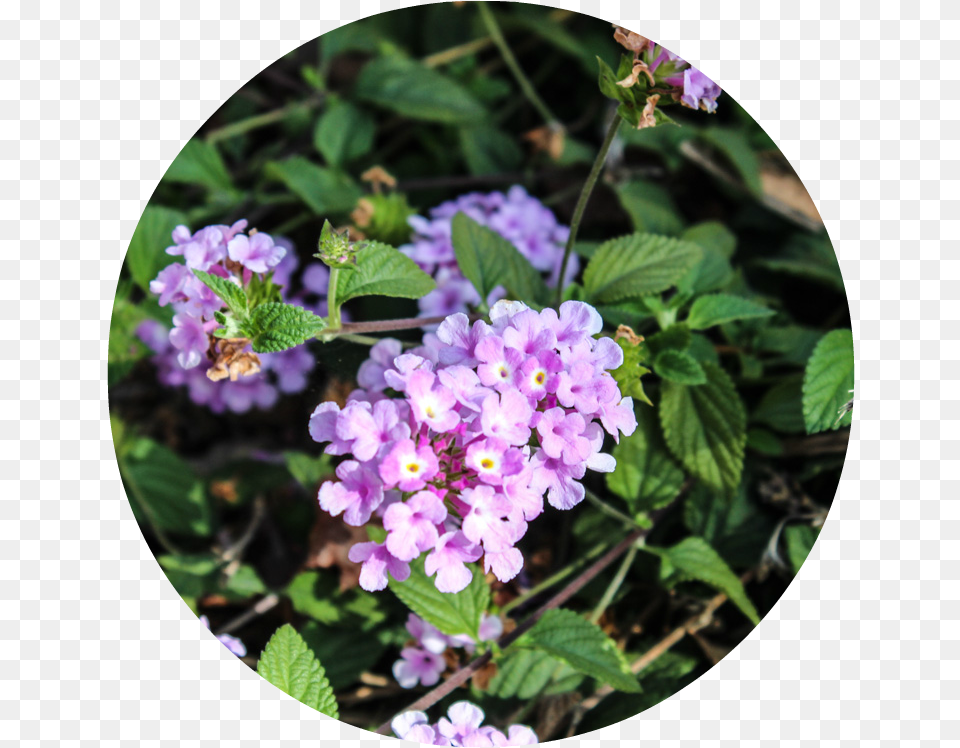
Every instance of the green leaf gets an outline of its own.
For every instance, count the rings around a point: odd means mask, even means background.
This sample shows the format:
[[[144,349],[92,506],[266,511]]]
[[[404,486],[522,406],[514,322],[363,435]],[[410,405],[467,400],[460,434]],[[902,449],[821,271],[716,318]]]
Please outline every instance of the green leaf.
[[[831,287],[841,293],[846,293],[842,275],[836,255],[828,236],[824,233],[820,236],[797,235],[791,238],[786,247],[775,256],[758,259],[754,263],[770,270],[808,279]]]
[[[356,82],[354,93],[358,99],[376,104],[413,119],[455,124],[473,124],[486,117],[486,111],[474,97],[463,86],[434,69],[428,68],[416,61],[396,55],[377,57],[364,66]]]
[[[501,173],[517,168],[523,159],[523,152],[514,138],[498,128],[485,124],[460,128],[460,145],[470,173],[478,175]]]
[[[644,390],[642,376],[651,371],[640,364],[646,359],[647,350],[643,342],[637,343],[632,343],[625,337],[620,337],[615,340],[623,352],[623,363],[611,373],[624,397],[631,397],[652,405]]]
[[[685,230],[681,236],[683,240],[693,242],[705,250],[713,250],[728,260],[732,258],[737,246],[737,238],[724,224],[718,221],[708,221],[693,226]]]
[[[778,431],[785,433],[801,433],[805,431],[805,424],[803,414],[802,376],[792,376],[782,380],[766,391],[751,415],[751,421],[760,424],[764,424]]]
[[[624,656],[613,641],[599,627],[572,611],[564,609],[552,609],[547,611],[521,640],[525,646],[532,646],[568,664],[576,670],[618,690],[636,693],[641,690],[635,675],[631,672]]]
[[[247,564],[242,564],[237,568],[236,572],[230,576],[225,585],[225,589],[229,592],[244,598],[266,593],[267,589],[254,568]]]
[[[705,129],[701,132],[699,138],[717,151],[736,170],[744,184],[751,193],[757,196],[763,195],[763,187],[760,177],[760,158],[753,150],[745,134],[736,129],[725,127],[714,127]]]
[[[646,549],[660,556],[664,565],[664,570],[672,582],[691,580],[703,582],[726,594],[731,601],[756,625],[759,621],[759,617],[753,604],[747,596],[742,583],[719,554],[701,537],[688,537],[669,549],[657,549],[647,546]]]
[[[685,275],[701,257],[701,250],[694,244],[667,237],[648,234],[633,234],[607,241],[597,249],[584,272],[583,281],[588,300],[594,304],[613,304],[661,292],[669,288]]]
[[[761,351],[778,354],[778,363],[789,364],[804,366],[812,354],[822,335],[822,331],[796,325],[781,327],[764,327],[757,331],[754,346]]]
[[[667,350],[685,351],[691,346],[692,334],[687,326],[683,323],[671,325],[671,326],[647,338],[645,342],[650,353],[654,357]]]
[[[353,209],[362,193],[354,181],[344,173],[321,167],[300,156],[295,156],[282,161],[269,161],[264,168],[264,173],[268,179],[273,179],[284,183],[290,191],[303,200],[314,213],[321,216],[337,213],[346,213]]]
[[[337,167],[366,155],[372,148],[376,131],[376,122],[372,114],[348,102],[340,102],[326,109],[317,122],[314,133],[314,145],[330,166]]]
[[[284,592],[289,597],[294,609],[301,614],[325,624],[339,623],[344,617],[345,612],[341,607],[336,597],[337,584],[334,575],[328,574],[324,575],[317,571],[306,571],[298,574],[291,580]]]
[[[851,330],[839,329],[828,333],[820,340],[806,366],[803,384],[803,414],[808,434],[850,426],[853,415],[849,412],[838,418],[841,407],[851,399],[851,392],[854,388],[854,354]]]
[[[768,317],[774,315],[773,311],[761,305],[742,297],[721,293],[701,297],[695,300],[685,323],[693,330],[701,330],[736,320]]]
[[[433,578],[426,575],[422,558],[410,563],[411,575],[405,582],[398,582],[391,578],[388,586],[409,609],[447,635],[466,634],[479,641],[478,631],[481,615],[488,607],[490,600],[490,590],[479,569],[473,569],[471,582],[465,589],[457,593],[444,593],[437,590]]]
[[[519,251],[506,239],[461,212],[452,219],[452,243],[461,272],[470,280],[484,301],[495,288],[502,285],[507,290],[508,298],[521,300],[528,303],[546,298],[547,290],[541,275]]]
[[[181,597],[188,601],[202,596],[216,587],[216,572],[220,565],[220,559],[211,553],[201,554],[165,555],[157,557],[158,562],[162,568],[167,578]]]
[[[714,346],[713,342],[703,334],[692,334],[687,352],[701,363],[706,362],[719,365],[720,358]]]
[[[671,235],[679,234],[683,228],[683,219],[669,192],[659,185],[646,181],[639,180],[626,183],[618,187],[616,191],[622,206],[630,216],[635,231],[654,234]]]
[[[657,374],[663,378],[680,384],[693,385],[705,384],[706,376],[699,362],[691,355],[683,351],[668,349],[660,353],[654,361],[653,366]]]
[[[322,478],[333,475],[334,471],[331,456],[326,454],[316,456],[301,452],[290,451],[282,453],[288,470],[295,480],[308,491],[316,491]]]
[[[131,503],[149,523],[166,532],[203,536],[209,535],[212,529],[212,512],[203,483],[196,476],[192,468],[173,451],[147,438],[139,438],[129,447],[121,460],[121,473],[126,483]]]
[[[357,253],[357,264],[353,269],[338,275],[337,298],[341,303],[357,297],[373,295],[417,299],[432,291],[436,286],[435,281],[420,269],[415,262],[394,247],[377,242],[371,242]]]
[[[164,176],[165,180],[182,183],[200,185],[210,189],[226,191],[233,189],[231,178],[215,145],[209,143],[199,138],[193,137],[184,147],[170,166]]]
[[[266,680],[294,698],[322,713],[337,719],[339,714],[335,696],[321,664],[304,640],[290,624],[284,624],[274,634],[268,642],[257,664],[257,673]]]
[[[326,321],[307,309],[288,304],[270,302],[259,306],[250,313],[249,320],[242,325],[245,336],[249,338],[254,351],[260,353],[275,352],[285,350],[304,343],[326,327]]]
[[[172,244],[171,234],[175,227],[186,223],[186,215],[179,211],[159,206],[147,206],[138,222],[126,254],[126,265],[134,282],[145,291],[149,291],[149,284],[163,268],[176,261],[172,256],[166,254],[165,249]]]
[[[788,525],[783,532],[784,540],[788,557],[794,572],[797,573],[811,551],[819,534],[819,530],[808,525]]]
[[[715,491],[701,483],[696,483],[684,503],[684,523],[691,532],[702,537],[729,563],[739,567],[748,567],[757,563],[769,542],[776,525],[773,515],[766,512],[750,500],[751,491],[745,479],[732,496]]]
[[[248,302],[243,288],[227,279],[198,270],[193,270],[194,274],[227,305],[228,309],[239,319],[245,318],[248,312]]]
[[[599,70],[598,83],[601,93],[607,97],[623,103],[633,104],[634,98],[627,89],[617,85],[617,81],[622,79],[613,70],[603,59],[598,56],[597,59]]]
[[[517,649],[510,651],[498,665],[497,673],[491,681],[488,690],[491,695],[502,699],[515,698],[528,700],[539,696],[552,680],[557,680],[556,675],[561,675],[570,667],[544,651],[529,649]]]
[[[692,473],[714,489],[731,491],[738,485],[742,470],[746,431],[746,416],[744,406],[728,374],[716,365],[706,363],[701,364],[708,380],[705,385],[689,386],[667,381],[663,383],[660,416],[666,441],[671,450]]]
[[[325,664],[326,675],[333,689],[338,690],[349,686],[356,682],[362,673],[371,669],[387,649],[386,645],[380,638],[370,634],[358,636],[357,631],[352,629],[333,629],[311,621],[304,625],[301,636],[319,660]]]
[[[615,471],[606,475],[606,485],[611,492],[623,498],[634,516],[666,506],[677,496],[684,481],[684,473],[676,464],[665,446],[656,418],[651,409],[640,408],[637,417],[638,427],[630,437],[622,437],[612,454],[616,460]]]

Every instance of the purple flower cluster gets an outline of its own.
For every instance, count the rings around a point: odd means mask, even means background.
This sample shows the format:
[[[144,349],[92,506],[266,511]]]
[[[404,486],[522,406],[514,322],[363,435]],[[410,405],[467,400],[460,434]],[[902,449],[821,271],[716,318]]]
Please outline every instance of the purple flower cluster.
[[[414,688],[418,683],[424,686],[435,685],[446,668],[446,662],[442,654],[449,648],[463,648],[471,655],[475,650],[476,642],[468,635],[445,635],[433,626],[411,613],[406,624],[407,630],[413,638],[413,642],[401,650],[401,659],[396,661],[393,666],[394,677],[403,688]],[[480,642],[498,639],[503,631],[501,618],[484,613],[482,617],[478,633]]]
[[[662,46],[656,45],[651,52],[652,61],[649,66],[650,72],[655,75],[659,67],[664,63],[673,63],[663,80],[668,84],[683,90],[678,100],[690,109],[702,109],[712,114],[716,109],[718,98],[722,92],[719,86],[698,69]]]
[[[586,303],[571,301],[539,313],[518,302],[499,301],[490,310],[490,325],[458,313],[448,317],[418,348],[404,353],[398,340],[386,339],[376,344],[357,374],[361,388],[352,392],[343,410],[334,402],[321,403],[310,418],[310,434],[329,454],[350,456],[336,468],[337,481],[325,483],[318,492],[321,508],[351,525],[361,526],[377,515],[387,531],[385,543],[363,542],[351,547],[349,559],[361,563],[360,586],[369,591],[384,589],[389,575],[402,582],[410,575],[409,563],[425,553],[424,568],[441,592],[455,593],[465,588],[473,577],[469,565],[483,557],[483,569],[506,583],[520,572],[524,559],[516,545],[543,508],[544,493],[551,506],[565,511],[584,499],[582,480],[588,468],[606,473],[615,469],[614,457],[601,451],[605,435],[632,434],[637,425],[631,398],[622,396],[610,372],[622,365],[622,349],[609,337],[595,338],[603,324],[598,312]]]
[[[247,651],[245,646],[240,639],[227,634],[221,634],[216,637],[232,654],[238,657],[246,657]],[[210,624],[207,616],[203,615],[199,619],[205,627],[209,630]]]
[[[434,276],[438,287],[418,301],[422,316],[444,316],[465,310],[481,301],[472,284],[460,272],[453,250],[451,235],[451,220],[460,211],[504,237],[536,268],[548,276],[548,282],[555,286],[560,270],[564,246],[569,235],[569,228],[559,224],[553,212],[519,186],[513,186],[508,192],[470,193],[430,209],[429,218],[414,215],[407,220],[414,231],[411,243],[399,248],[426,272]],[[567,283],[575,277],[580,267],[574,255],[568,265]],[[502,289],[495,289],[487,301],[491,305],[505,295]]]
[[[459,701],[449,707],[446,717],[431,725],[426,714],[419,711],[406,712],[395,717],[391,724],[393,731],[398,738],[430,745],[447,746],[497,747],[502,746],[536,745],[539,741],[533,730],[525,725],[511,725],[505,733],[491,726],[482,726],[485,715],[482,709],[467,701]]]
[[[254,407],[270,408],[282,393],[295,393],[304,389],[316,361],[306,348],[299,347],[276,353],[259,354],[259,371],[233,379],[216,382],[208,378],[207,372],[214,362],[209,358],[210,334],[218,326],[212,315],[225,305],[192,271],[199,270],[227,279],[242,286],[249,284],[255,274],[272,273],[272,283],[287,288],[300,264],[292,245],[284,239],[275,240],[266,233],[242,234],[248,222],[242,220],[230,226],[209,226],[193,234],[184,226],[178,226],[172,233],[174,244],[166,249],[168,254],[183,257],[185,263],[174,263],[161,270],[150,286],[161,307],[171,306],[174,312],[171,328],[156,320],[147,320],[138,327],[137,335],[154,353],[153,360],[162,384],[173,387],[186,386],[192,401],[217,413],[228,411],[243,413]],[[307,307],[321,315],[326,313],[324,298],[329,270],[321,263],[310,263],[302,274],[303,293],[285,301]]]

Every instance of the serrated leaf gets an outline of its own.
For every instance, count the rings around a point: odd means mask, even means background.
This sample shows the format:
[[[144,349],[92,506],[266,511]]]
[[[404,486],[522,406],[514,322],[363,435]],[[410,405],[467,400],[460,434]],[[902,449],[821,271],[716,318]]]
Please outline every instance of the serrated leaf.
[[[633,343],[624,337],[615,339],[623,352],[623,362],[618,368],[610,372],[624,397],[631,397],[652,406],[652,403],[643,388],[642,376],[651,371],[640,364],[646,359],[647,350],[643,342]]]
[[[576,670],[618,690],[635,693],[641,690],[636,677],[630,670],[623,653],[617,648],[616,643],[597,626],[572,611],[564,609],[553,609],[547,611],[521,640],[524,646],[531,646],[566,663]]]
[[[232,186],[231,178],[215,145],[195,137],[188,141],[165,173],[164,179],[180,183],[195,184],[218,190],[230,190]]]
[[[463,213],[459,213],[452,219],[452,243],[461,272],[470,280],[484,301],[495,288],[502,286],[507,290],[508,298],[523,300],[528,303],[546,298],[547,290],[541,275],[519,251],[506,239]]]
[[[395,55],[384,55],[376,58],[365,65],[356,81],[354,94],[358,99],[376,104],[413,119],[447,123],[474,123],[485,118],[487,114],[485,110],[466,88],[447,76],[414,60]]]
[[[505,658],[499,663],[497,673],[491,681],[488,690],[490,695],[505,699],[516,697],[522,699],[532,699],[542,692],[553,677],[554,672],[565,664],[543,651],[528,649],[518,649],[509,652]]]
[[[264,168],[264,172],[267,177],[284,183],[289,190],[304,201],[315,214],[326,217],[330,214],[347,212],[353,209],[362,193],[354,181],[346,174],[319,166],[302,157],[297,156],[281,161],[268,162]]]
[[[332,167],[337,167],[366,155],[372,148],[376,131],[376,122],[372,114],[348,102],[340,102],[329,108],[318,119],[314,132],[314,145]]]
[[[174,228],[187,222],[186,215],[179,211],[160,206],[148,206],[144,211],[138,223],[130,242],[125,259],[127,267],[134,282],[145,291],[149,291],[149,284],[163,268],[176,260],[166,253],[165,249],[172,244],[171,234]]]
[[[741,476],[746,435],[746,414],[743,404],[729,375],[715,364],[704,363],[702,366],[708,380],[704,385],[691,386],[664,381],[659,411],[666,441],[670,449],[693,474],[715,489],[731,491],[738,485]]]
[[[854,354],[851,330],[841,329],[828,332],[817,345],[806,366],[803,385],[803,415],[808,434],[851,425],[852,416],[849,412],[838,418],[841,407],[851,399],[851,392],[854,388]]]
[[[447,635],[466,634],[479,641],[478,631],[481,615],[488,607],[490,600],[490,590],[479,568],[473,568],[471,582],[465,589],[457,593],[443,593],[436,588],[434,580],[425,574],[423,558],[410,563],[411,575],[405,582],[398,582],[391,578],[388,586],[409,609]]]
[[[325,624],[339,623],[344,618],[344,611],[336,598],[337,583],[335,574],[322,574],[317,571],[305,571],[296,575],[289,583],[283,593],[289,597],[295,610],[301,614]]]
[[[646,181],[637,180],[623,184],[615,189],[621,204],[630,217],[635,231],[649,234],[676,235],[682,231],[684,223],[681,215],[669,192],[660,185]]]
[[[517,168],[523,159],[523,151],[514,138],[498,128],[487,124],[460,128],[460,144],[468,169],[472,174],[481,175],[500,173]]]
[[[350,686],[358,680],[361,674],[374,666],[386,650],[386,645],[376,636],[369,634],[359,636],[355,629],[333,629],[313,621],[306,624],[301,631],[301,636],[319,660],[325,664],[326,675],[334,691]]]
[[[761,318],[772,316],[775,312],[748,299],[730,294],[719,293],[700,297],[693,302],[686,324],[693,330],[701,330],[736,320]]]
[[[377,242],[371,242],[357,253],[357,264],[352,270],[339,273],[337,292],[338,301],[345,302],[353,298],[373,295],[417,299],[427,294],[436,287],[435,281],[420,269],[415,262],[394,247]]]
[[[705,250],[711,250],[715,251],[728,260],[732,258],[737,246],[737,238],[724,224],[718,221],[710,221],[697,224],[685,230],[681,236],[683,240],[695,243]]]
[[[703,537],[728,563],[747,568],[757,563],[768,543],[776,524],[772,517],[750,501],[746,479],[731,496],[714,490],[701,483],[696,483],[684,503],[684,522],[691,533]]]
[[[700,363],[688,353],[679,350],[667,349],[658,354],[654,361],[654,369],[658,375],[665,379],[681,384],[692,385],[705,384],[706,376]]]
[[[335,719],[339,718],[338,708],[334,694],[323,667],[305,641],[290,624],[284,624],[274,634],[268,642],[257,664],[257,672],[263,678],[289,695],[314,709]]]
[[[262,353],[282,351],[304,343],[326,327],[326,321],[309,310],[289,304],[270,302],[259,306],[250,312],[249,320],[242,324],[241,329],[250,340],[254,352]]]
[[[751,415],[751,420],[756,423],[763,424],[783,433],[802,433],[805,429],[803,409],[802,377],[798,375],[786,378],[771,387],[762,397]]]
[[[645,344],[654,358],[664,351],[669,350],[685,351],[690,346],[692,339],[692,334],[687,326],[683,323],[671,325],[671,326],[647,338]]]
[[[595,304],[613,304],[661,292],[669,288],[685,275],[701,256],[701,249],[694,244],[667,237],[648,234],[634,234],[610,240],[599,247],[587,266],[583,278],[584,288],[589,302]]]
[[[194,274],[225,303],[229,310],[238,318],[245,318],[248,311],[248,304],[246,295],[242,287],[225,278],[207,273],[203,271],[193,270]]]
[[[625,500],[631,512],[634,516],[665,506],[676,497],[684,481],[684,474],[668,452],[652,409],[640,408],[637,417],[638,427],[630,437],[622,437],[612,453],[617,463],[613,473],[606,474],[606,483],[609,490]]]
[[[669,574],[675,581],[692,580],[703,582],[726,594],[731,601],[756,625],[759,621],[759,617],[753,604],[747,596],[742,583],[719,554],[701,537],[687,537],[672,548],[664,549],[647,548],[669,564]]]
[[[193,469],[173,451],[147,438],[136,439],[125,452],[121,461],[121,473],[126,483],[132,506],[153,525],[164,531],[172,533],[205,536],[211,532],[212,512],[204,485],[197,477]]]
[[[720,358],[713,343],[705,335],[699,334],[692,334],[687,352],[701,363],[706,362],[719,365]]]
[[[781,363],[804,366],[812,353],[823,334],[818,330],[795,325],[783,327],[764,327],[757,331],[754,344],[757,349],[761,351],[779,354],[777,361]]]

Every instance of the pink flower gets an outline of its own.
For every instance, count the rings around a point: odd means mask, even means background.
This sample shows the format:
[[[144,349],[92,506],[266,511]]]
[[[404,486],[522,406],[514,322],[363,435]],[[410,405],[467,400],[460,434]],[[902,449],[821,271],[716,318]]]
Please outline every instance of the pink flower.
[[[463,517],[462,532],[473,543],[483,543],[485,550],[499,550],[511,545],[514,541],[511,537],[510,527],[505,521],[511,513],[512,506],[508,499],[490,486],[482,485],[464,490],[459,499],[471,509]]]
[[[456,593],[467,587],[472,579],[472,573],[464,563],[471,563],[479,559],[482,554],[480,547],[473,543],[460,531],[452,531],[440,536],[433,550],[425,561],[425,571],[428,576],[437,575],[435,583],[438,590],[447,593]]]
[[[506,477],[518,474],[523,468],[524,456],[520,450],[509,446],[503,439],[493,437],[476,440],[468,446],[466,454],[466,465],[476,471],[480,480],[491,485],[500,485]]]
[[[373,460],[384,446],[396,441],[410,437],[410,426],[400,421],[398,406],[394,400],[383,400],[371,405],[367,403],[350,402],[339,415],[336,422],[336,435],[345,442],[352,442],[350,450],[357,459],[363,462]]]
[[[499,395],[492,393],[487,396],[482,403],[480,420],[482,432],[485,436],[502,438],[509,444],[519,446],[526,444],[530,435],[530,420],[533,412],[526,397],[519,390],[509,389]]]
[[[537,430],[543,450],[550,457],[562,459],[565,464],[572,465],[584,462],[592,452],[590,442],[583,434],[586,424],[582,416],[575,412],[569,413],[560,408],[552,408],[541,415],[537,425]]]
[[[239,234],[230,239],[227,248],[230,259],[239,263],[252,272],[265,273],[277,266],[286,254],[286,250],[282,247],[275,244],[271,236],[261,231],[249,237],[243,234]]]
[[[458,414],[452,410],[457,402],[455,394],[438,382],[435,374],[429,371],[419,370],[411,374],[407,382],[406,390],[412,413],[418,423],[425,424],[434,431],[442,433],[452,430],[460,421]]]
[[[436,526],[443,522],[447,515],[447,511],[441,499],[429,491],[420,491],[405,502],[394,503],[384,512],[383,521],[384,528],[389,532],[386,541],[386,547],[393,555],[403,561],[411,561],[424,551],[431,549],[435,544],[439,536]]]
[[[328,481],[321,486],[319,493],[320,507],[335,517],[343,511],[345,523],[354,526],[361,526],[367,522],[373,512],[383,500],[383,484],[375,471],[353,460],[348,460],[338,466],[336,472],[339,482]]]
[[[405,647],[400,652],[401,659],[395,662],[392,669],[395,678],[402,688],[412,688],[419,684],[426,686],[436,685],[447,666],[443,656],[418,647]]]
[[[477,321],[471,326],[469,319],[465,314],[459,313],[447,317],[440,325],[436,333],[438,339],[446,346],[440,350],[440,363],[447,365],[460,364],[471,367],[476,365],[477,361],[474,357],[476,347],[479,342],[491,332],[490,327],[482,321]]]
[[[177,360],[184,369],[189,369],[198,365],[206,354],[209,347],[208,333],[217,325],[205,325],[200,319],[184,314],[176,314],[173,319],[174,328],[170,332],[169,338],[171,343],[179,352]]]
[[[385,485],[390,488],[397,486],[403,491],[417,491],[425,487],[426,482],[434,477],[439,469],[438,459],[430,447],[425,445],[418,448],[411,439],[405,439],[396,443],[380,464],[379,471]]]
[[[374,542],[366,542],[353,545],[348,553],[349,560],[355,563],[362,563],[359,581],[361,588],[367,591],[379,591],[386,588],[388,581],[388,572],[397,582],[402,582],[409,578],[410,572],[409,565],[392,556],[384,546]]]
[[[360,386],[366,389],[378,392],[387,388],[387,384],[384,378],[385,371],[394,368],[394,359],[402,354],[402,346],[399,340],[388,338],[384,338],[374,345],[370,351],[369,358],[361,364],[357,376],[357,381]]]
[[[514,386],[525,357],[521,351],[510,348],[505,348],[503,339],[492,335],[484,338],[476,347],[475,356],[481,362],[477,369],[477,373],[482,384],[503,391]]]

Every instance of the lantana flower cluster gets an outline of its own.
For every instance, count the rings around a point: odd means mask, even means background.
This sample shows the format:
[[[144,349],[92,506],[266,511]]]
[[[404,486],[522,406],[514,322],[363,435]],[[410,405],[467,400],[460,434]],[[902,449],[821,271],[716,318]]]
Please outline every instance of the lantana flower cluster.
[[[439,682],[440,677],[447,667],[447,662],[443,655],[449,649],[463,649],[470,655],[475,651],[477,642],[469,635],[445,635],[436,628],[411,612],[406,627],[413,641],[401,650],[401,658],[393,664],[393,674],[399,684],[404,688],[412,688],[419,684],[426,686],[432,686]],[[502,620],[497,616],[484,613],[481,618],[478,634],[478,642],[497,640],[503,631]]]
[[[253,354],[248,345],[232,351],[230,364],[217,367],[217,341],[211,334],[218,326],[213,313],[224,308],[223,302],[195,275],[194,270],[204,271],[244,286],[248,285],[256,274],[263,277],[270,272],[273,284],[284,289],[288,288],[299,266],[297,254],[289,242],[261,232],[242,233],[248,224],[244,219],[230,226],[208,226],[192,234],[186,226],[177,226],[172,236],[174,242],[166,252],[184,259],[164,267],[150,285],[161,307],[171,306],[174,312],[172,328],[156,320],[146,320],[137,328],[137,335],[154,353],[153,360],[161,383],[173,387],[186,386],[192,401],[217,413],[228,411],[243,413],[254,407],[266,409],[273,406],[281,393],[294,393],[304,390],[316,360],[304,346],[269,354]],[[310,263],[301,274],[302,293],[284,301],[304,306],[323,316],[329,270],[321,263]]]
[[[523,725],[512,725],[504,732],[493,727],[482,725],[485,715],[481,708],[467,701],[459,701],[449,707],[447,715],[434,724],[430,724],[427,715],[420,711],[404,712],[393,719],[391,727],[398,738],[430,745],[445,746],[471,746],[480,748],[506,746],[535,745],[539,742],[536,734],[530,727]]]
[[[632,434],[637,425],[631,397],[623,397],[609,372],[621,366],[624,353],[611,337],[596,337],[603,324],[599,314],[587,303],[572,301],[538,312],[518,302],[499,301],[490,311],[490,324],[459,313],[450,316],[414,350],[404,353],[398,340],[386,339],[376,344],[357,374],[360,388],[351,393],[344,408],[333,402],[323,402],[310,417],[310,433],[330,454],[348,457],[336,467],[337,481],[324,483],[319,492],[320,507],[354,526],[362,526],[376,514],[387,533],[384,543],[362,542],[350,548],[349,559],[361,563],[360,586],[369,591],[385,589],[389,575],[401,582],[409,578],[410,562],[424,554],[424,569],[441,592],[454,593],[466,588],[473,575],[467,565],[483,559],[483,568],[505,583],[517,575],[523,566],[523,555],[516,545],[547,502],[559,510],[571,509],[585,497],[581,480],[588,469],[608,473],[616,467],[614,457],[602,451],[605,435]]]
[[[429,217],[412,216],[407,220],[414,232],[410,243],[399,248],[435,279],[438,287],[418,301],[422,317],[443,316],[464,311],[481,301],[474,287],[460,272],[453,249],[451,223],[454,216],[461,212],[504,237],[538,270],[545,274],[550,285],[556,285],[562,262],[564,246],[569,235],[569,228],[560,224],[551,210],[519,186],[513,186],[506,192],[470,193],[443,203],[429,211]],[[568,264],[566,282],[572,281],[579,269],[578,257],[572,255]],[[506,295],[501,287],[492,291],[487,303],[491,305]]]

